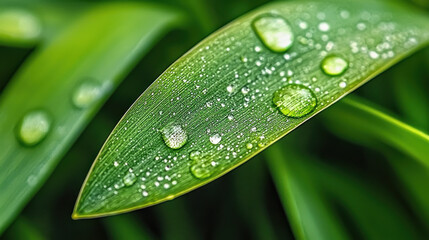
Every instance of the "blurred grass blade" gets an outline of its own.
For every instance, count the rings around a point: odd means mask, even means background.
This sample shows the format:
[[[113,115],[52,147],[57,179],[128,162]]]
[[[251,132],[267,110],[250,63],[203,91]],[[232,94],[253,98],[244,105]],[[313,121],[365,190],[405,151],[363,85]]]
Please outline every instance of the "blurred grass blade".
[[[36,50],[24,64],[1,95],[0,102],[0,164],[1,168],[0,173],[0,232],[2,231],[40,186],[91,118],[140,57],[172,24],[176,24],[180,16],[175,11],[151,4],[125,3],[107,3],[93,8],[44,46]]]
[[[426,51],[419,52],[418,56],[414,57],[400,65],[395,69],[395,73],[392,77],[395,96],[395,100],[400,110],[406,117],[407,122],[416,127],[426,132],[429,132],[429,109],[428,105],[429,101],[429,96],[425,87],[420,87],[426,84],[428,72],[427,67],[429,64],[429,49],[424,50]],[[405,82],[404,79],[408,79]]]
[[[130,215],[121,215],[123,216],[118,216],[110,218],[104,220],[104,222],[106,229],[109,234],[111,240],[121,240],[125,239],[130,240],[146,240],[155,239],[149,231],[137,218]]]
[[[294,161],[284,159],[286,158],[292,159],[297,156],[286,154],[282,151],[280,146],[277,144],[271,147],[267,150],[266,154],[273,179],[289,220],[295,236],[298,239],[348,239],[349,237],[341,223],[334,215],[332,211],[327,206],[326,200],[321,197],[321,192],[314,183],[314,179],[309,175],[313,173],[299,165]]]
[[[326,121],[326,126],[332,129],[333,133],[346,140],[354,142],[369,148],[383,152],[389,161],[402,183],[401,191],[404,192],[404,196],[410,201],[410,205],[426,225],[429,221],[429,204],[428,206],[429,195],[426,184],[429,180],[429,169],[427,164],[429,153],[428,149],[429,143],[428,136],[416,129],[374,108],[369,104],[355,97],[347,97],[341,101],[323,115]],[[386,150],[386,144],[402,152],[402,154]],[[421,161],[412,162],[404,155],[408,155],[412,159],[416,159]],[[401,139],[401,145],[397,139]]]
[[[420,233],[406,214],[401,205],[394,201],[393,197],[386,194],[368,181],[357,179],[351,176],[318,161],[309,161],[309,157],[288,147],[283,146],[279,143],[267,150],[267,156],[272,174],[286,211],[293,227],[297,239],[350,239],[354,238],[363,239],[421,239],[424,233]],[[293,147],[293,142],[289,141],[287,145]],[[348,229],[347,233],[338,234]],[[356,233],[350,230],[356,228]]]
[[[429,234],[429,193],[427,190],[427,182],[429,182],[429,168],[422,168],[418,162],[412,162],[406,157],[400,154],[392,153],[392,151],[386,151],[386,155],[395,172],[398,176],[401,182],[400,189],[403,193],[404,197],[409,201],[411,207],[417,216],[421,218],[421,222],[426,226],[427,234]]]
[[[249,230],[256,239],[272,240],[277,239],[272,220],[267,210],[269,206],[266,206],[266,196],[264,187],[267,186],[267,182],[268,178],[266,169],[265,169],[261,158],[246,165],[246,169],[237,172],[235,176],[235,194],[238,209],[242,216],[243,220],[248,222]],[[252,212],[248,210],[252,208]]]
[[[324,115],[328,122],[326,126],[332,129],[341,129],[340,135],[349,139],[360,139],[365,138],[367,142],[373,139],[379,139],[384,143],[398,149],[417,160],[425,166],[429,168],[429,135],[418,130],[373,107],[368,103],[355,97],[348,97],[339,102],[336,106],[330,109]]]
[[[74,218],[96,217],[134,210],[168,200],[190,191],[217,178],[241,164],[340,98],[414,51],[429,44],[429,18],[416,10],[390,3],[369,1],[319,2],[303,2],[273,3],[252,12],[233,22],[204,40],[170,67],[145,91],[117,125],[100,152],[84,183],[75,208]]]

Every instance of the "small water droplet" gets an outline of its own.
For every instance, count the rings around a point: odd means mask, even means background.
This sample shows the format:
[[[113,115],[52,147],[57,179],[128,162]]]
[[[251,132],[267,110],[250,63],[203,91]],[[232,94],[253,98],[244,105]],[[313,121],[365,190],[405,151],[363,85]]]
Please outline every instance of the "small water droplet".
[[[14,9],[4,10],[0,11],[0,38],[5,39],[10,39],[16,42],[25,43],[29,43],[33,42],[39,38],[41,34],[42,27],[38,18],[31,13],[22,9]]]
[[[344,59],[338,56],[332,55],[325,57],[323,61],[321,63],[321,67],[324,73],[328,75],[335,76],[343,74],[347,69],[348,67],[348,62]]]
[[[136,181],[137,179],[136,175],[132,172],[129,172],[124,176],[123,181],[125,185],[125,186],[129,186],[133,185]]]
[[[160,130],[162,137],[164,141],[167,146],[173,149],[178,149],[185,145],[187,141],[187,134],[185,130],[179,125],[178,125],[172,123],[168,124]]]
[[[149,195],[147,191],[143,191],[142,194],[145,198],[146,197]]]
[[[328,32],[330,29],[330,25],[326,22],[321,22],[318,26],[319,30],[323,32]]]
[[[246,148],[250,150],[251,149],[253,148],[253,144],[251,143],[247,143],[246,146]]]
[[[228,85],[226,89],[228,93],[233,93],[235,89],[234,86],[230,85]]]
[[[241,90],[242,94],[245,95],[249,93],[250,89],[247,87],[243,87]]]
[[[210,137],[210,142],[213,144],[218,144],[221,140],[222,139],[220,135],[218,134],[216,134]]]
[[[33,146],[42,141],[46,136],[50,130],[51,126],[51,119],[45,111],[41,110],[35,110],[26,114],[20,122],[16,132],[17,136],[21,143],[27,146]]]
[[[292,45],[294,40],[294,35],[292,29],[286,20],[280,16],[263,14],[265,15],[257,17],[252,23],[253,29],[257,35],[267,48],[275,52],[284,52],[289,49]]]
[[[102,92],[102,88],[100,84],[92,81],[87,81],[82,83],[77,87],[73,93],[72,97],[72,101],[74,105],[78,108],[84,108],[88,107],[98,100],[101,96],[103,91]]]
[[[273,102],[283,114],[289,117],[298,118],[302,117],[312,112],[315,108],[317,104],[317,99],[313,92],[309,88],[302,85],[294,84],[289,84],[274,93],[273,98]]]
[[[339,85],[340,88],[345,88],[347,86],[346,82],[340,82]]]
[[[191,161],[192,159],[193,161],[190,167],[190,171],[194,177],[195,176],[197,178],[202,179],[210,177],[214,172],[216,168],[215,169],[216,164],[212,164],[213,162],[214,161],[210,161],[207,157],[202,155],[199,151],[193,151],[195,152],[191,152],[190,157]]]
[[[374,51],[370,51],[369,54],[370,58],[375,59],[379,58],[379,54],[378,53]]]

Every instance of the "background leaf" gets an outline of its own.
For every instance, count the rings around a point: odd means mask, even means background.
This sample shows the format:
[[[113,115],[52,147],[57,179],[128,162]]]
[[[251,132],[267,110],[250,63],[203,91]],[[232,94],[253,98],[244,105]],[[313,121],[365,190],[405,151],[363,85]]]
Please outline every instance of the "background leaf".
[[[0,187],[2,191],[0,198],[0,233],[11,220],[41,185],[87,123],[139,58],[161,34],[178,21],[180,15],[172,10],[151,4],[129,3],[106,3],[92,8],[48,43],[35,51],[12,80],[0,97],[0,145],[3,149],[0,153]],[[51,120],[50,130],[46,138],[35,146],[28,147],[20,143],[16,132],[22,118],[35,109],[43,111]],[[78,104],[76,106],[76,91],[82,90],[82,86],[89,86],[93,99],[84,97],[87,95],[77,95]]]
[[[426,203],[429,198],[427,191],[426,183],[429,179],[429,169],[427,163],[427,147],[429,146],[428,135],[385,113],[377,108],[371,107],[373,104],[356,97],[348,97],[340,102],[324,114],[326,125],[336,134],[342,138],[375,150],[380,151],[385,155],[394,173],[398,176],[399,180],[397,187],[409,202],[416,215],[420,217],[423,223],[428,227],[427,220],[429,217],[429,209]],[[396,139],[402,139],[401,143]],[[391,149],[397,149],[393,153]]]
[[[374,183],[365,180],[362,175],[358,178],[352,173],[344,169],[337,169],[320,161],[312,160],[308,154],[298,153],[294,144],[295,138],[291,136],[286,141],[282,141],[267,150],[267,157],[273,177],[283,201],[284,206],[298,239],[352,239],[356,237],[364,239],[378,239],[382,238],[395,239],[421,239],[425,234],[412,224],[410,219],[397,201]]]
[[[347,98],[340,102],[336,107],[329,111],[330,114],[323,115],[329,119],[328,128],[342,128],[341,134],[347,135],[348,139],[363,138],[375,138],[382,139],[384,143],[388,144],[395,148],[400,150],[413,157],[425,166],[429,168],[429,159],[427,155],[427,149],[429,146],[429,135],[426,134],[372,107],[369,103],[355,97],[353,98]],[[352,129],[355,128],[359,129],[358,132]]]
[[[345,3],[323,2],[292,2],[272,4],[257,10],[235,21],[202,42],[168,69],[134,104],[114,130],[101,151],[88,176],[76,205],[74,217],[79,218],[100,216],[133,210],[168,200],[198,187],[224,174],[245,161],[311,117],[399,60],[428,43],[429,35],[425,30],[429,26],[428,18],[415,10],[383,2],[349,2]],[[295,36],[293,46],[285,53],[276,53],[265,47],[251,27],[253,18],[268,13],[275,17],[284,16]],[[273,93],[288,84],[300,84],[317,98],[317,107],[309,114],[300,118],[286,117],[277,111],[273,103]],[[324,72],[320,68],[322,60],[333,55],[343,58]],[[330,76],[339,64],[348,65],[348,69],[341,69],[342,75]],[[179,150],[170,149],[163,142],[162,134],[167,135],[167,144],[177,149],[184,144]],[[199,157],[189,160],[190,153],[200,152]],[[296,98],[297,108],[306,104]],[[287,26],[282,29],[289,34]]]

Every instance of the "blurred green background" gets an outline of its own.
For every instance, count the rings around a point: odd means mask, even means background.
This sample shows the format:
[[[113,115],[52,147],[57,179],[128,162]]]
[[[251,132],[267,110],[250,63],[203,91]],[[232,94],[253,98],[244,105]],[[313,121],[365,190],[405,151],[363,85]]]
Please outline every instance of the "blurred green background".
[[[328,115],[336,114],[329,109],[297,129],[269,149],[242,166],[214,182],[172,201],[145,209],[117,216],[98,219],[73,221],[71,217],[73,206],[82,183],[99,150],[113,128],[136,98],[173,62],[210,33],[237,17],[269,1],[259,0],[164,0],[152,2],[165,4],[183,11],[190,20],[181,28],[171,31],[158,42],[143,58],[126,78],[86,128],[43,186],[3,235],[4,239],[238,239],[295,239],[283,203],[287,200],[277,188],[281,188],[277,180],[286,174],[295,175],[295,186],[316,195],[303,194],[302,198],[309,198],[309,206],[316,207],[317,215],[308,217],[321,224],[330,223],[327,227],[346,234],[353,239],[377,239],[387,232],[396,233],[388,239],[423,239],[429,236],[429,200],[429,193],[425,192],[429,178],[429,172],[421,167],[413,160],[378,139],[367,141],[352,138],[342,134],[341,126],[335,126]],[[429,52],[427,48],[395,66],[353,93],[380,106],[398,118],[424,132],[429,132]],[[1,46],[0,51],[0,94],[21,64],[34,50]],[[427,11],[429,3],[424,0],[402,0]],[[272,158],[279,158],[287,162],[287,171],[280,172],[281,166]],[[315,233],[315,238],[326,239],[327,235]],[[362,132],[363,138],[372,139],[372,135]],[[392,218],[402,218],[397,221],[388,222]]]

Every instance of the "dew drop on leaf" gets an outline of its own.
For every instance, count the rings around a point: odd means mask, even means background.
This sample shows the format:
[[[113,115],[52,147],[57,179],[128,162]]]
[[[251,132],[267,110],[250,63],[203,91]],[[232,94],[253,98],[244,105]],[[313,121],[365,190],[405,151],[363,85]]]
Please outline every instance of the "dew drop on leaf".
[[[27,146],[33,146],[42,141],[46,136],[49,132],[51,127],[51,119],[45,111],[41,110],[36,110],[28,113],[24,116],[19,125],[16,132],[17,136],[21,143]]]
[[[221,140],[222,139],[220,135],[218,134],[216,134],[210,137],[210,142],[213,144],[218,144]]]
[[[32,14],[24,10],[18,9],[11,9],[9,10],[4,10],[0,11],[0,38],[6,37],[7,38],[12,38],[21,41],[32,41],[40,37],[41,31],[41,25],[38,19]]]
[[[98,100],[101,97],[102,93],[102,88],[100,84],[95,82],[89,81],[87,81],[82,83],[77,87],[73,93],[72,97],[72,101],[75,107],[80,108],[84,108],[88,107]]]
[[[195,178],[202,179],[207,178],[211,176],[214,173],[216,164],[212,164],[211,160],[202,155],[200,151],[195,151],[190,153],[190,158],[192,161],[192,163],[190,167],[190,171]]]
[[[173,124],[168,124],[160,130],[163,139],[166,145],[170,148],[174,149],[178,149],[185,145],[187,141],[187,134],[185,130],[179,125]]]
[[[265,14],[256,18],[252,23],[253,28],[256,34],[267,48],[275,52],[284,52],[289,49],[292,45],[294,40],[294,35],[292,30],[290,26],[285,19],[279,16],[273,15],[269,15]]]
[[[331,55],[324,58],[321,63],[321,68],[325,74],[332,76],[335,76],[343,74],[347,69],[348,67],[348,62],[344,59],[338,56],[332,55]]]
[[[189,158],[192,160],[196,160],[201,156],[201,152],[199,151],[193,151],[189,154]]]
[[[315,108],[317,104],[317,99],[313,92],[308,88],[302,85],[296,84],[289,84],[274,93],[273,98],[273,102],[281,112],[286,116],[294,118],[299,118],[304,116],[312,112]]]
[[[330,25],[326,22],[322,22],[318,25],[318,29],[323,32],[328,32],[330,29]]]
[[[136,181],[137,179],[136,175],[132,172],[128,172],[125,176],[124,175],[123,182],[125,186],[129,186],[133,185]]]

